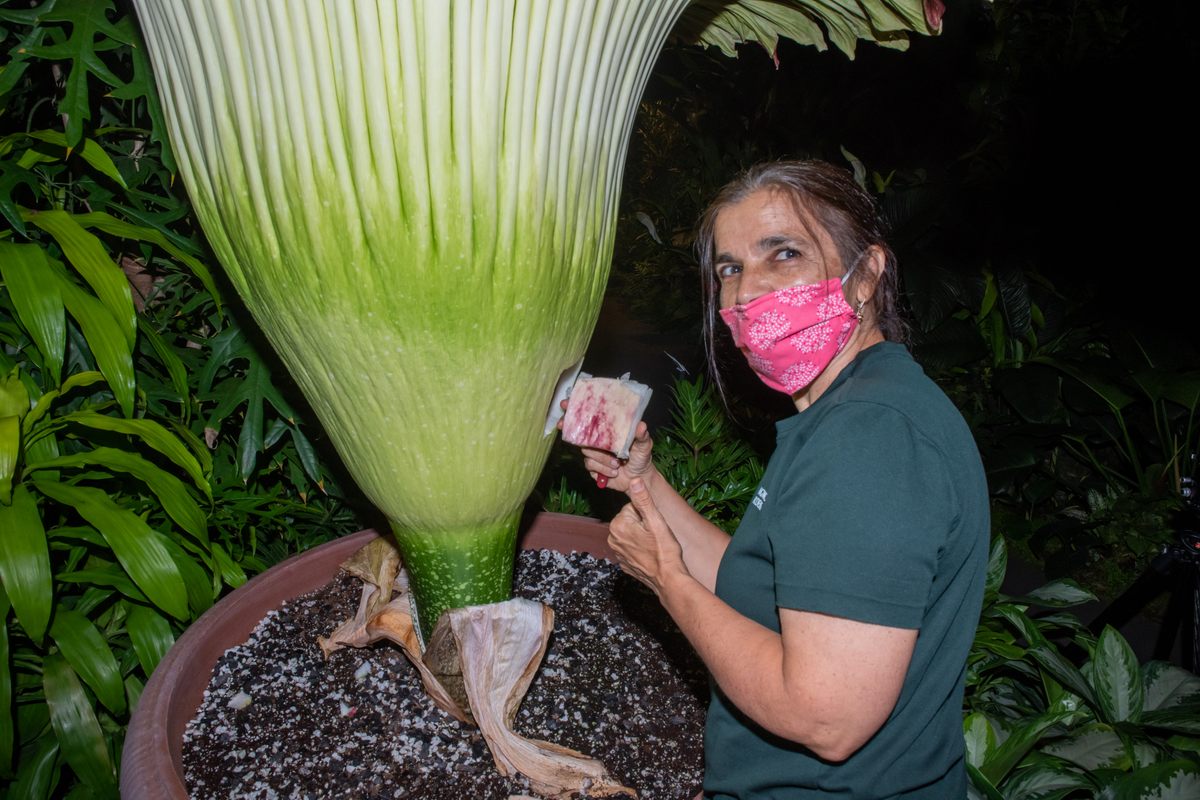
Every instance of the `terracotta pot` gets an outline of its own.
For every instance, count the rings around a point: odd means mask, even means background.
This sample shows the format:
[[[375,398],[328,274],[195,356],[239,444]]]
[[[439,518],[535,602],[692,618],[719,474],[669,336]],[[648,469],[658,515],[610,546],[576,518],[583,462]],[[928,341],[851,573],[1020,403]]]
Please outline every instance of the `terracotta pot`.
[[[244,642],[265,614],[292,598],[324,586],[333,577],[341,563],[379,533],[367,529],[320,546],[286,560],[248,582],[215,605],[187,629],[163,659],[147,683],[129,727],[123,750],[120,786],[122,800],[187,800],[182,765],[182,740],[185,727],[197,712],[216,663],[226,650]],[[544,512],[538,515],[518,541],[523,549],[551,549],[566,553],[578,551],[610,559],[613,554],[606,541],[607,525],[595,519]]]

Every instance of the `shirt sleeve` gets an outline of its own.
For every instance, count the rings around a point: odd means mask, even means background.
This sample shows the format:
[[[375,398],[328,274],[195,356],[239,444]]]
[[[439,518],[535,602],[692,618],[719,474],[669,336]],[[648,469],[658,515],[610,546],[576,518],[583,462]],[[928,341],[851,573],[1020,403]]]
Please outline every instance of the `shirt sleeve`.
[[[851,402],[831,410],[808,440],[789,469],[779,500],[786,523],[768,531],[774,562],[777,607],[817,612],[886,626],[920,629],[936,571],[939,552],[953,524],[953,491],[942,453],[897,410],[871,403]]]

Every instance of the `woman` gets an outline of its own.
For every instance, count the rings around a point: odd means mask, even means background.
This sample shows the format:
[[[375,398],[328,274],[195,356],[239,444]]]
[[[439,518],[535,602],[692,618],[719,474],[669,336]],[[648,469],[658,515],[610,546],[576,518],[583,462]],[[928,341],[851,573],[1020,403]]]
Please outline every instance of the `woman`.
[[[896,313],[895,258],[883,240],[872,200],[845,171],[820,162],[782,162],[757,166],[723,189],[701,220],[698,246],[707,300],[708,344],[719,314],[751,366],[769,386],[790,394],[798,413],[778,423],[777,448],[736,534],[731,538],[691,509],[653,466],[651,439],[643,425],[626,462],[600,450],[583,451],[591,474],[632,500],[611,522],[611,543],[623,568],[652,589],[711,671],[714,687],[705,734],[707,798],[879,797],[961,798],[966,795],[961,709],[966,656],[977,624],[985,576],[989,529],[987,488],[974,441],[960,414],[897,342],[904,332]]]

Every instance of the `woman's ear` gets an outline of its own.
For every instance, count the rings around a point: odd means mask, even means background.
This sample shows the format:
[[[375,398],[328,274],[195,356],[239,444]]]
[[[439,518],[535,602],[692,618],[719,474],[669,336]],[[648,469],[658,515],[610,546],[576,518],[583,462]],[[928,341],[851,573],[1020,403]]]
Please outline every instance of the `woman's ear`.
[[[884,272],[886,265],[886,256],[883,249],[876,245],[871,245],[864,254],[857,270],[857,278],[854,288],[856,304],[870,302],[874,296],[876,288]]]

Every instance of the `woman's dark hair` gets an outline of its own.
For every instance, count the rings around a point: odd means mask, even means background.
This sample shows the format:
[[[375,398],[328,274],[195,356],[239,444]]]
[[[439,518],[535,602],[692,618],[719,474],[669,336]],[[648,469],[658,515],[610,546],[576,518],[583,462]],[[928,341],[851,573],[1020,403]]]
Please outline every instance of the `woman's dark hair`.
[[[862,259],[870,247],[877,247],[885,256],[885,265],[869,301],[875,321],[887,341],[907,341],[908,329],[898,310],[898,286],[896,257],[885,241],[884,227],[873,198],[857,184],[850,172],[821,160],[767,162],[751,167],[722,188],[699,219],[696,244],[704,296],[704,338],[710,366],[717,384],[715,339],[718,317],[720,287],[713,268],[716,255],[715,226],[718,215],[725,209],[764,189],[779,192],[793,201],[826,229],[835,245],[842,265],[848,270]],[[862,275],[856,272],[849,278],[848,285],[852,290]]]

